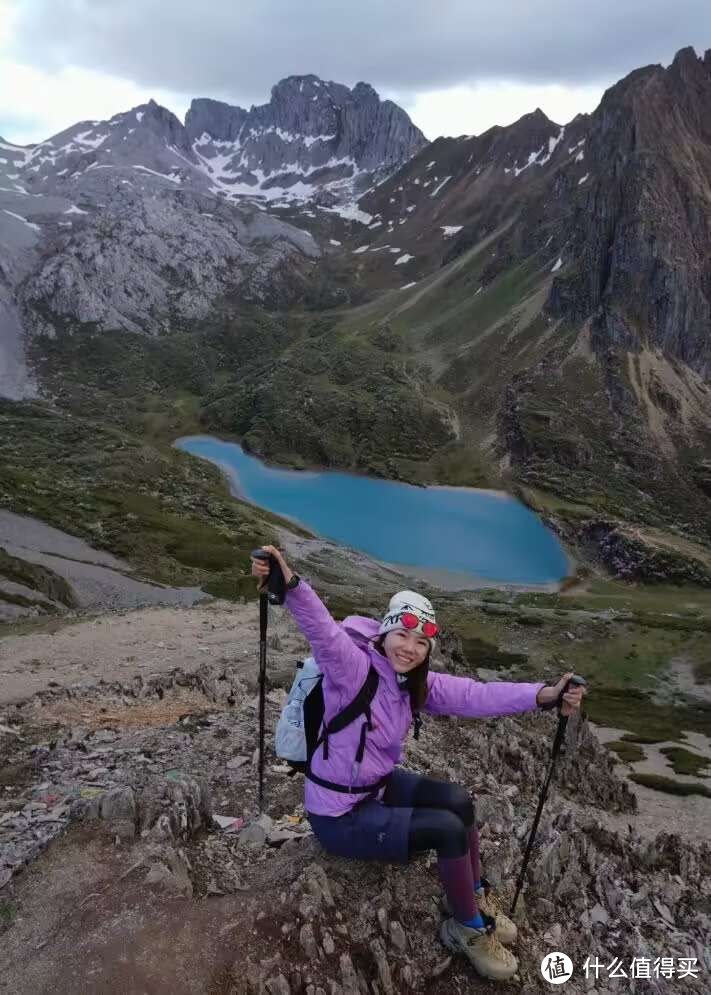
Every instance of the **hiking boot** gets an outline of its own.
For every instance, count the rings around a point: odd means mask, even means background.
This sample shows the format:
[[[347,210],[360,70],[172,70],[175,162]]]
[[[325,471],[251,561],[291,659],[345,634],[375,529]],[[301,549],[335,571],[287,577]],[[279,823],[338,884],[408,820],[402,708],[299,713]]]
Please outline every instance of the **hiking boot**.
[[[453,952],[462,953],[469,961],[480,976],[492,980],[508,980],[518,971],[518,962],[515,956],[497,940],[495,922],[491,917],[482,915],[486,924],[484,928],[478,929],[468,927],[452,917],[445,920],[440,929],[440,937],[445,946]]]
[[[484,918],[489,917],[495,921],[497,939],[503,944],[509,946],[513,945],[517,939],[517,928],[514,922],[503,912],[500,901],[493,892],[490,883],[482,877],[482,887],[475,891],[476,902]],[[454,913],[445,894],[442,900],[443,907],[449,916]]]
[[[517,928],[515,924],[502,910],[500,899],[496,896],[487,880],[482,878],[482,887],[475,891],[476,901],[483,916],[489,916],[495,920],[497,938],[501,943],[509,946],[515,944],[517,937]]]

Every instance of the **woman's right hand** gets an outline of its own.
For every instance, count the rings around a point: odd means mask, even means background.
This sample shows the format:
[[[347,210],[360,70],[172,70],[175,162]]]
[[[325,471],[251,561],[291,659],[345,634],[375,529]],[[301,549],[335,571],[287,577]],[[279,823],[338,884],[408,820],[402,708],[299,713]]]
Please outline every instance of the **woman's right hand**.
[[[269,545],[265,545],[260,548],[272,556],[276,560],[283,573],[285,584],[291,580],[293,573],[282,554],[276,547]],[[269,575],[270,569],[270,565],[269,561],[256,559],[252,556],[251,561],[252,566],[251,571],[252,575],[260,579],[264,583]]]

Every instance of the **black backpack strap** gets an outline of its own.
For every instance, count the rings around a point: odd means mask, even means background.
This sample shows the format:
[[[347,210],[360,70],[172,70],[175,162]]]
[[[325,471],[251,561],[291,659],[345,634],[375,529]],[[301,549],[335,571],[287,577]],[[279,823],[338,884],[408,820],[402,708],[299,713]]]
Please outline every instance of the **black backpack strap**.
[[[365,681],[355,698],[329,722],[327,728],[329,734],[336,733],[350,725],[360,714],[367,713],[370,723],[370,707],[379,684],[379,675],[377,670],[371,665]]]
[[[329,736],[343,730],[362,714],[366,714],[366,722],[361,733],[361,742],[358,760],[361,760],[364,747],[365,729],[372,730],[370,707],[379,685],[379,675],[376,669],[371,665],[364,683],[354,699],[328,723],[324,723],[323,730],[315,745],[314,751],[323,743],[323,758],[328,760],[328,740]]]
[[[321,675],[317,678],[313,688],[305,697],[303,706],[304,718],[304,726],[307,749],[307,757],[311,756],[317,747],[324,714],[324,701]]]
[[[373,727],[371,718],[370,705],[366,705],[364,712],[366,719],[362,724],[358,748],[356,754],[355,761],[358,765],[362,762],[364,754],[367,731],[372,731]]]

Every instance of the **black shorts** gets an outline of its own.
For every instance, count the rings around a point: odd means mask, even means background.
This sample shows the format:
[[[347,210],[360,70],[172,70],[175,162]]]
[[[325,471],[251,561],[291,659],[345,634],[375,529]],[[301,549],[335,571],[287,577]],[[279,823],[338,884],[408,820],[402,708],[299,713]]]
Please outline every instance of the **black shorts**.
[[[461,849],[465,833],[473,823],[473,809],[468,794],[460,786],[434,779],[400,768],[394,768],[382,800],[369,800],[359,804],[342,816],[332,817],[307,813],[315,835],[325,850],[337,856],[405,864],[413,851],[413,835],[432,840],[431,847],[439,848],[437,841],[455,835],[454,850]],[[411,834],[415,810],[417,815],[418,833]]]

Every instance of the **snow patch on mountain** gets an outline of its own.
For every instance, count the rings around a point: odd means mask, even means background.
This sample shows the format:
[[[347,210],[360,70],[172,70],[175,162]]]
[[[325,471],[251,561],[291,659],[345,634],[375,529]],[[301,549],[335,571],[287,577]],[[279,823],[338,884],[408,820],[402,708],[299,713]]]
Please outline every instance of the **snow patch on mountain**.
[[[38,232],[41,231],[40,226],[27,220],[27,218],[21,215],[11,211],[7,209],[3,209],[3,212],[11,217],[20,221],[29,228],[34,230]]]
[[[178,184],[181,184],[181,179],[172,175],[164,174],[143,165],[137,165],[133,164],[132,168],[151,174]]]
[[[438,183],[437,187],[430,193],[430,197],[434,198],[452,177],[447,175],[443,180]]]
[[[527,169],[534,165],[544,166],[550,160],[556,148],[564,138],[565,130],[565,125],[560,130],[558,136],[549,138],[546,153],[546,145],[543,146],[535,152],[531,152],[525,165],[520,168],[514,163],[514,174],[517,177]]]

